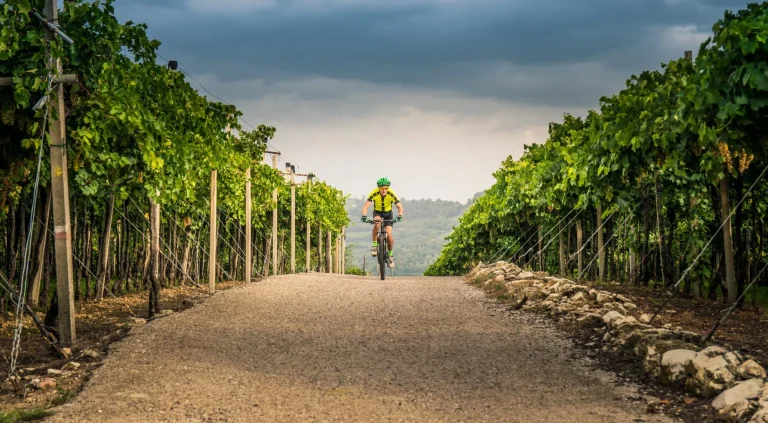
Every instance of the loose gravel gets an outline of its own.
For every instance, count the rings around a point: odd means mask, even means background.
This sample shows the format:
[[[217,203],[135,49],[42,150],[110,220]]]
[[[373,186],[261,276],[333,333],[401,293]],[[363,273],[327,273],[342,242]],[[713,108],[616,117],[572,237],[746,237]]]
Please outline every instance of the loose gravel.
[[[97,369],[84,391],[74,401],[59,407],[50,422],[436,422],[671,422],[666,416],[646,414],[646,403],[626,400],[638,395],[634,388],[614,385],[611,375],[596,370],[573,355],[574,345],[543,321],[528,313],[510,313],[458,278],[399,277],[386,279],[320,274],[279,276],[220,293],[184,312],[159,319],[134,330],[131,336],[115,345],[104,365]]]

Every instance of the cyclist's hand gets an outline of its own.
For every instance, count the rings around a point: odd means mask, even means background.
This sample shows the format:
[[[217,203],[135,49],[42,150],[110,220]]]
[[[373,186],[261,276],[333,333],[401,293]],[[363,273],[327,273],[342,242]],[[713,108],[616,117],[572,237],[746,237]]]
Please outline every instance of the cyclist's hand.
[[[397,218],[397,221],[398,223],[402,221],[403,220],[403,216],[401,215],[400,214]]]
[[[364,215],[362,216],[361,217],[361,222],[366,223],[367,219],[367,217],[368,216]]]

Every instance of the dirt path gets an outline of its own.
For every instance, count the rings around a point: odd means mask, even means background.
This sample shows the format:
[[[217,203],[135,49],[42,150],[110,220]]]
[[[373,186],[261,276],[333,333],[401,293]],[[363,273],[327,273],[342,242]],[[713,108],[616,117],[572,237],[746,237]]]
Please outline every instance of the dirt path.
[[[669,422],[666,417],[645,414],[645,404],[622,401],[633,392],[613,385],[607,376],[570,357],[571,343],[528,314],[507,314],[484,298],[484,294],[455,278],[396,278],[382,282],[373,278],[315,274],[278,277],[222,293],[183,313],[169,316],[134,330],[134,334],[116,346],[106,363],[96,371],[87,388],[71,403],[58,408],[51,422],[284,422],[369,421],[468,422]]]

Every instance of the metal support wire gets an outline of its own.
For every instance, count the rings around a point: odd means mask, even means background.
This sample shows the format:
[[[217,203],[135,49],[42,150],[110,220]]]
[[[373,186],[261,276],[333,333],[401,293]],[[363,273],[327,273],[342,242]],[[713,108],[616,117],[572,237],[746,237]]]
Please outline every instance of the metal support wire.
[[[221,269],[225,276],[231,280],[234,280],[230,274],[225,270],[221,264],[216,261],[216,265]],[[203,253],[210,259],[210,252],[203,248],[202,249]],[[201,244],[193,237],[192,239],[198,247],[201,247]],[[141,208],[136,204],[131,197],[131,200],[137,209],[141,212]],[[204,218],[203,217],[203,221],[207,224],[209,224]],[[161,251],[160,253],[164,255],[167,259],[168,257]],[[183,228],[179,223],[175,221],[176,224]],[[142,231],[142,235],[146,238],[146,236]],[[194,281],[195,285],[200,285]]]
[[[176,256],[172,254],[173,256],[172,258],[161,250],[158,252],[163,255],[175,268],[183,273],[181,264]],[[126,216],[119,210],[116,211],[127,220],[126,221],[136,230],[142,235],[142,239],[150,241],[149,237],[140,229]],[[170,250],[166,242],[163,240],[164,245]]]
[[[568,214],[559,220],[542,238],[544,238],[548,237],[551,232],[564,220],[570,216],[570,214],[576,209],[572,209],[572,210],[568,212]],[[528,254],[530,252],[536,247],[534,246],[530,248],[522,255],[524,256]]]
[[[581,252],[582,252],[595,236],[612,217],[616,212],[617,211],[613,211],[603,222],[593,233],[583,244],[581,249],[571,255],[569,259],[574,259],[572,258]]]
[[[582,275],[588,270],[593,262],[598,258],[600,254],[606,247],[617,233],[618,233],[618,229],[622,228],[629,220],[633,213],[629,213],[627,217],[617,229],[609,238],[604,244],[602,248],[598,250],[598,251],[592,259],[579,275],[577,279],[580,280]]]
[[[23,321],[24,305],[26,302],[26,293],[28,280],[28,274],[31,249],[31,241],[34,230],[34,223],[40,179],[42,156],[48,119],[49,105],[47,101],[44,112],[43,124],[41,128],[40,145],[38,149],[37,167],[35,177],[33,193],[32,205],[30,213],[29,228],[25,245],[25,254],[21,278],[19,293],[19,298],[16,309],[16,325],[14,331],[14,336],[12,344],[9,372],[12,376],[15,372],[18,356],[20,349],[20,343],[21,333],[23,329]],[[52,77],[49,75],[47,87],[47,92],[50,92],[52,84]]]
[[[575,218],[584,210],[580,210],[558,233],[553,236],[551,240],[540,250],[530,259],[523,266],[523,268],[527,266],[531,261],[535,259],[536,255],[540,254],[546,250],[562,231],[572,223]],[[561,221],[556,224],[555,227],[559,226],[559,224],[565,219],[561,219]],[[543,237],[545,239],[551,230]]]
[[[512,247],[509,244],[506,248],[500,248],[491,258],[490,262],[494,262],[499,258],[503,257],[509,250]],[[517,237],[518,239],[523,238],[531,231],[531,229],[535,228],[535,226],[531,226],[521,235]]]
[[[523,249],[528,242],[529,242],[536,236],[537,232],[534,230],[533,234],[529,237],[519,246],[517,250],[510,255],[509,254],[509,259],[513,259],[515,255]],[[536,229],[536,225],[534,225],[529,229]]]
[[[731,211],[728,216],[721,224],[707,243],[701,250],[693,261],[685,270],[677,282],[671,287],[667,291],[668,298],[664,301],[654,314],[649,322],[649,324],[654,320],[663,309],[671,300],[673,294],[687,275],[697,263],[699,259],[703,254],[722,229],[726,223],[730,223],[730,218],[741,205],[768,170],[768,166],[766,166],[758,177],[750,187],[748,191],[743,195],[741,199]]]
[[[217,232],[217,237],[219,237],[230,249],[235,250],[235,252],[239,255],[241,259],[245,260],[244,256],[239,253],[226,239],[227,238],[220,237]],[[204,216],[204,215],[194,208],[190,203],[185,200],[181,199],[199,214],[202,219],[206,224],[210,225],[210,223]],[[217,209],[218,211],[218,206]]]

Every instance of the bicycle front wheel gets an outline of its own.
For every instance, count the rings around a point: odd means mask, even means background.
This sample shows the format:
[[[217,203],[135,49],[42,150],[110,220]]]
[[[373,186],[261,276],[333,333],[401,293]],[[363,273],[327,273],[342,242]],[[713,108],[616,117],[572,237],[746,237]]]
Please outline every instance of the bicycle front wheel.
[[[385,235],[379,235],[378,240],[378,251],[377,256],[378,254],[379,271],[381,280],[385,280],[386,267],[387,259],[387,239]]]

